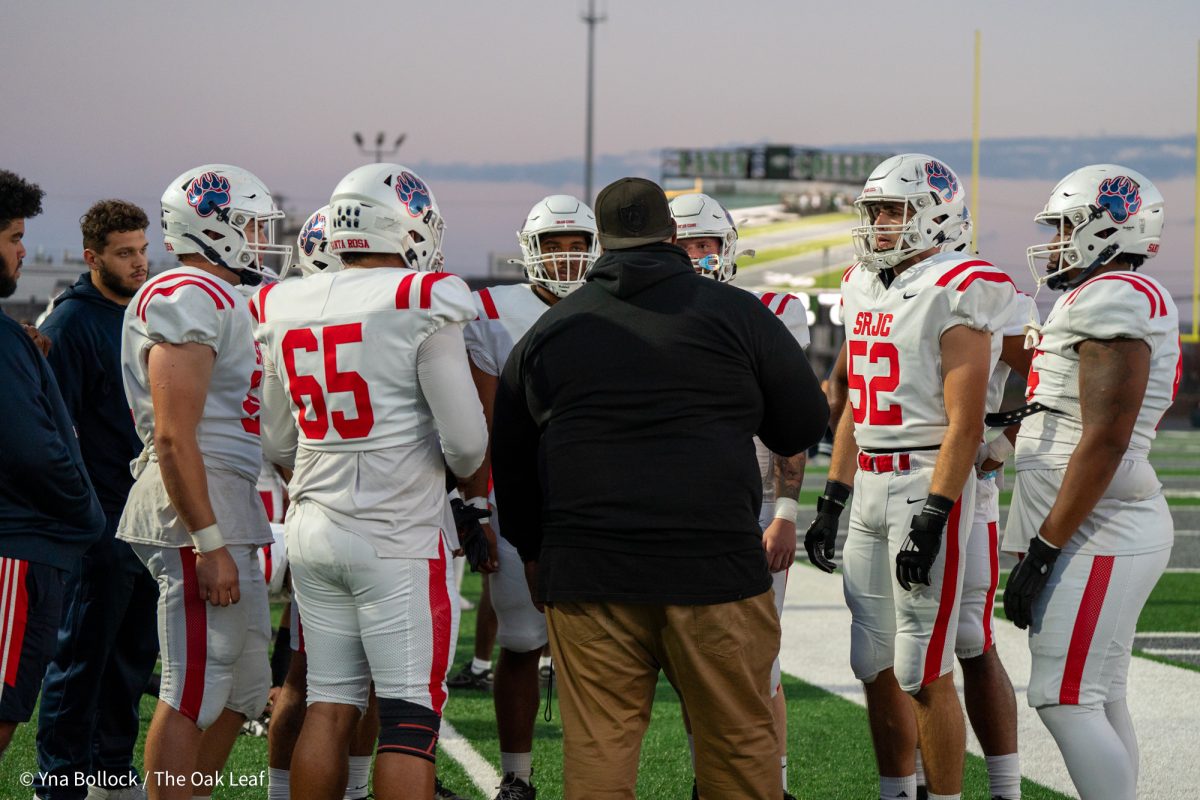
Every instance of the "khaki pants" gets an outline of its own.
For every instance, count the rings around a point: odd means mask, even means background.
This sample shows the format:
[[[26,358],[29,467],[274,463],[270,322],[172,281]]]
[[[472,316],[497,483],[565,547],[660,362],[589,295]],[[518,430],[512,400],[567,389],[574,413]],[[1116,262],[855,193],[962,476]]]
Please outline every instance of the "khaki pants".
[[[640,605],[613,603],[560,603],[546,606],[549,637],[555,663],[564,739],[564,800],[621,800],[634,798],[641,743],[648,723],[660,668],[685,702],[695,738],[696,774],[700,796],[706,800],[778,800],[783,790],[770,703],[771,665],[779,650],[780,628],[770,591],[745,600],[713,605]]]

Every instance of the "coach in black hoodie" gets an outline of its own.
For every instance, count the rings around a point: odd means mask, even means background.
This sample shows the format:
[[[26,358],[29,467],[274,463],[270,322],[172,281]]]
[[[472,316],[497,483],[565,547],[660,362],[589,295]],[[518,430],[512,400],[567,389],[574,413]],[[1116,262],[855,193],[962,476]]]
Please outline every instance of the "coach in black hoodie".
[[[820,440],[829,410],[803,351],[781,322],[750,293],[697,276],[686,253],[674,244],[674,225],[662,188],[644,179],[625,178],[602,190],[595,211],[604,252],[582,287],[545,313],[516,346],[503,372],[495,402],[491,452],[498,508],[503,509],[503,530],[526,562],[536,600],[544,601],[563,705],[565,798],[581,797],[598,784],[633,796],[639,751],[660,667],[682,695],[696,734],[696,775],[701,796],[777,799],[783,796],[769,704],[770,669],[780,638],[758,518],[762,485],[752,438],[757,434],[772,452],[789,456]]]

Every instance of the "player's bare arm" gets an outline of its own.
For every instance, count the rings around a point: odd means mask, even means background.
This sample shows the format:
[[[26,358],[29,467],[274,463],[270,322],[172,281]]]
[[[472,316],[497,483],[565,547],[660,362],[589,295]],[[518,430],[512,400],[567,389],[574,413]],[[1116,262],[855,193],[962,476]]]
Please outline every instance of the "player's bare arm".
[[[763,544],[767,556],[769,569],[774,573],[788,569],[794,561],[796,546],[796,515],[798,511],[798,498],[803,482],[807,454],[802,452],[790,457],[772,454],[776,504],[776,516],[764,531]]]
[[[206,473],[196,434],[203,412],[215,356],[212,348],[198,343],[176,344],[160,343],[150,349],[148,357],[148,373],[155,418],[154,442],[164,486],[173,506],[189,533],[215,530],[216,520],[209,498]],[[211,550],[202,542],[197,542],[196,574],[200,596],[214,605],[227,606],[240,600],[237,566],[223,544]]]
[[[827,382],[827,399],[830,409],[831,427],[836,431],[847,401],[849,389],[847,363],[847,347],[844,341]]]
[[[1115,339],[1111,340],[1088,340],[1079,345],[1079,390],[1083,431],[1079,443],[1071,457],[1057,498],[1038,534],[1054,547],[1061,548],[1071,537],[1104,494],[1128,448],[1149,378],[1151,355],[1149,347],[1143,340]]]
[[[944,387],[943,396],[948,422],[946,434],[938,454],[929,492],[956,501],[967,478],[971,474],[982,433],[988,380],[991,368],[990,359],[991,334],[960,325],[947,330],[941,338],[941,355]]]
[[[483,462],[472,476],[459,482],[459,490],[465,502],[481,498],[485,504],[489,495],[489,481],[491,469],[491,436],[494,402],[499,378],[482,370],[468,357],[471,374],[483,411],[488,433],[488,443]],[[481,526],[487,539],[489,558],[486,564],[480,565],[480,571],[486,573],[494,572],[499,569],[496,536],[489,521],[482,521]]]

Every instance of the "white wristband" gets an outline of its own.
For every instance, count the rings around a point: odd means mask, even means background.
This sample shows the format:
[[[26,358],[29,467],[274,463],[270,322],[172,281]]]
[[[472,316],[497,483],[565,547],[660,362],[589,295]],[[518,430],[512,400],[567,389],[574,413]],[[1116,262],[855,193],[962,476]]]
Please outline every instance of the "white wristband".
[[[490,510],[489,502],[487,497],[479,496],[464,500],[465,505],[471,506],[475,508],[487,511]],[[490,518],[490,513],[488,517],[484,517],[479,521],[484,521]]]
[[[202,553],[207,553],[225,546],[225,542],[217,524],[214,524],[202,529],[190,533],[195,549]]]
[[[788,497],[782,497],[775,500],[774,518],[779,519],[784,519],[789,521],[795,523],[799,510],[798,500]]]

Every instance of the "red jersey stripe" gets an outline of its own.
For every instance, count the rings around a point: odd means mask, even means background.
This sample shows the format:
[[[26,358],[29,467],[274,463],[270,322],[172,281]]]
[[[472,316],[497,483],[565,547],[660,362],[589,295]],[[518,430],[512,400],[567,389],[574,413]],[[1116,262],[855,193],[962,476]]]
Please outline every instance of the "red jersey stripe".
[[[855,269],[859,264],[855,263],[849,266],[843,273],[842,278],[842,282],[847,282]]]
[[[430,309],[432,305],[432,294],[434,286],[437,282],[451,276],[451,273],[439,272],[437,273],[426,273],[422,275],[420,292],[419,305],[419,309]]]
[[[445,680],[449,664],[452,609],[447,587],[447,561],[444,548],[444,542],[439,541],[438,558],[429,560],[429,574],[428,591],[432,632],[432,657],[428,688],[433,710],[440,716],[447,697]]]
[[[993,265],[988,262],[981,260],[970,260],[961,263],[954,267],[944,274],[937,280],[935,285],[942,287],[948,286],[952,280],[965,271],[974,267],[992,267]]]
[[[29,608],[27,587],[28,561],[12,558],[5,558],[0,584],[3,590],[3,617],[0,621],[0,662],[3,666],[2,680],[5,685],[15,688],[23,647],[24,636]]]
[[[989,521],[987,527],[989,542],[989,585],[986,594],[982,620],[984,632],[984,653],[992,648],[994,641],[994,630],[993,626],[995,597],[998,586],[999,570],[999,546],[998,521]]]
[[[168,286],[157,286],[144,294],[139,304],[138,315],[144,323],[148,319],[146,315],[150,301],[157,296],[170,296],[180,289],[192,285],[200,287],[212,299],[218,310],[224,310],[226,306],[216,292],[206,283],[195,279],[189,277]]]
[[[966,277],[957,287],[957,291],[965,291],[975,280],[982,280],[990,282],[1003,283],[1008,283],[1015,286],[1012,280],[1007,274],[1000,272],[975,272]]]
[[[185,633],[185,667],[179,712],[194,722],[198,720],[204,697],[206,664],[207,660],[207,638],[206,599],[200,597],[196,568],[196,554],[191,547],[179,548],[183,578]]]
[[[1157,306],[1157,313],[1152,314],[1152,318],[1155,316],[1161,316],[1166,314],[1166,305],[1162,294],[1157,285],[1152,281],[1145,277],[1132,272],[1113,273],[1113,275],[1129,282],[1142,286],[1151,291],[1158,301]]]
[[[762,295],[760,299],[763,304],[769,308],[777,295],[777,293],[771,292],[767,292]]]
[[[1078,287],[1068,298],[1066,305],[1072,305],[1084,288],[1100,281],[1109,280],[1120,280],[1131,285],[1137,291],[1144,295],[1148,301],[1151,319],[1158,315],[1156,299],[1154,295],[1145,284],[1136,280],[1126,280],[1126,273],[1110,273],[1098,277],[1087,282]]]
[[[496,306],[488,288],[482,288],[478,293],[481,302],[486,316],[489,320],[495,320],[499,319],[499,314]]]
[[[795,299],[795,295],[788,293],[783,295],[778,307],[774,310],[777,316],[782,316],[786,307],[791,301]]]
[[[266,322],[266,316],[265,312],[267,296],[278,285],[277,281],[266,285],[256,294],[251,303],[251,310],[256,319],[260,324]]]
[[[944,563],[941,592],[938,610],[925,657],[925,663],[921,687],[927,686],[941,676],[947,645],[953,648],[953,638],[948,635],[949,621],[953,608],[956,604],[957,580],[959,566],[959,527],[961,523],[961,498],[955,502],[951,510],[943,540],[946,544],[946,557]]]
[[[406,309],[410,308],[410,296],[412,284],[417,275],[414,272],[404,276],[398,285],[396,296],[396,309]]]
[[[1059,701],[1063,705],[1078,705],[1081,684],[1089,650],[1102,609],[1115,560],[1115,556],[1095,556],[1074,625],[1064,668]]]

